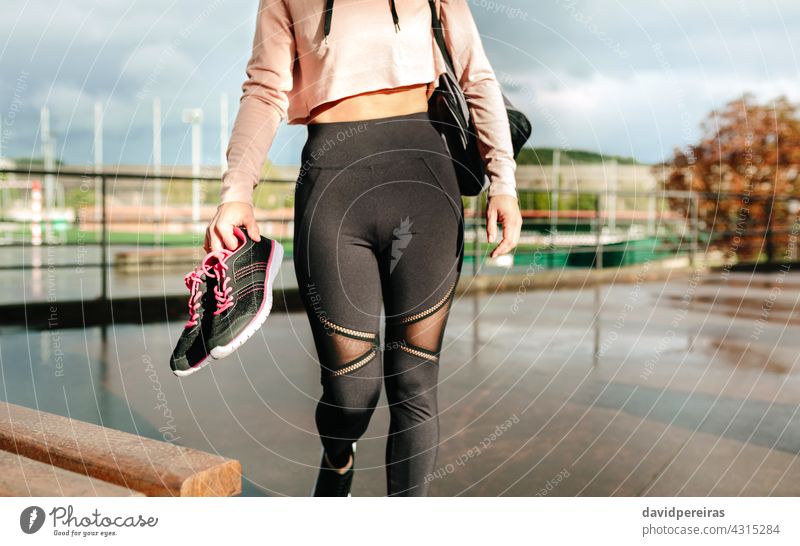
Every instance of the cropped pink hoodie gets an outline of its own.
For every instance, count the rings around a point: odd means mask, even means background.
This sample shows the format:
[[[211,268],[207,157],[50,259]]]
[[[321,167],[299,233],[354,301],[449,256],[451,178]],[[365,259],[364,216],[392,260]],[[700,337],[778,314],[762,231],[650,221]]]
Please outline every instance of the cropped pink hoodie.
[[[324,28],[326,0],[260,0],[252,52],[247,65],[240,105],[227,149],[228,167],[222,178],[221,203],[236,201],[252,204],[252,193],[280,122],[286,118],[289,124],[307,124],[311,110],[318,105],[364,92],[435,81],[445,70],[445,62],[433,38],[429,0],[401,0],[396,3],[389,0],[336,0],[327,37]],[[498,81],[483,49],[479,34],[466,0],[436,0],[438,11],[450,55],[473,118],[481,152],[490,182],[488,194],[516,196],[515,163],[506,110]]]

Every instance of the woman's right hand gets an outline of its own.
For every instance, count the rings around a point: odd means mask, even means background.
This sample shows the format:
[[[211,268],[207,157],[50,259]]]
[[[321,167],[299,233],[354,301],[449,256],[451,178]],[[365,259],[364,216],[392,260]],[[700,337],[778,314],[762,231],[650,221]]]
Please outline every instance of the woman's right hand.
[[[208,252],[220,250],[224,248],[235,250],[239,243],[233,232],[233,226],[244,226],[249,237],[255,241],[260,241],[260,231],[255,220],[253,207],[249,203],[237,202],[227,202],[218,206],[215,216],[210,222],[205,235],[204,249]]]

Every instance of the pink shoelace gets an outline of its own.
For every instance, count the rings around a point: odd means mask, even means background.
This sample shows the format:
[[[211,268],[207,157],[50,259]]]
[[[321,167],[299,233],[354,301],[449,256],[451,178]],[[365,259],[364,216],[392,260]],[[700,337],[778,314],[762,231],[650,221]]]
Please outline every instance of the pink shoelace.
[[[199,289],[200,285],[205,281],[202,277],[203,270],[198,267],[187,274],[184,278],[185,285],[190,291],[190,296],[188,301],[189,313],[190,317],[186,323],[184,328],[189,328],[195,326],[200,316],[198,310],[201,305],[201,298],[202,294]]]
[[[233,305],[232,287],[229,285],[230,281],[230,277],[227,273],[228,267],[227,260],[234,252],[225,248],[208,254],[203,262],[203,269],[207,275],[217,278],[218,282],[214,289],[215,298],[217,303],[217,308],[213,314],[218,315]]]
[[[233,305],[232,287],[230,285],[230,277],[227,273],[228,267],[227,260],[235,251],[224,248],[219,250],[208,253],[203,260],[201,265],[186,275],[183,280],[190,291],[189,304],[190,317],[185,326],[188,328],[196,325],[200,316],[198,310],[202,303],[199,287],[205,280],[202,275],[213,277],[218,280],[217,285],[213,288],[217,307],[213,314],[218,315]],[[235,227],[233,231],[240,243],[239,248],[245,241],[245,235],[240,229]]]

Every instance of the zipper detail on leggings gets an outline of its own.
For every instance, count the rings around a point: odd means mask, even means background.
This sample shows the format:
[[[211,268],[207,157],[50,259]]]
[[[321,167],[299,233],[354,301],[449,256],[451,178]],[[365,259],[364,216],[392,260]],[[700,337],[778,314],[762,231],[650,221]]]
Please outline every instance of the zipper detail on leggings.
[[[433,362],[438,362],[438,356],[430,354],[405,345],[398,345],[398,348],[408,353]]]
[[[339,332],[353,336],[359,337],[367,339],[375,339],[375,333],[359,331],[343,327],[336,324],[326,319],[322,319],[323,324],[324,324]]]
[[[362,366],[368,362],[375,357],[376,353],[376,349],[372,348],[368,354],[362,357],[352,364],[343,368],[333,371],[332,374],[334,376],[339,376],[355,370]]]
[[[412,322],[425,317],[433,313],[437,310],[448,300],[452,293],[456,285],[455,281],[451,286],[448,291],[434,306],[419,313],[400,319],[400,323],[407,323]]]

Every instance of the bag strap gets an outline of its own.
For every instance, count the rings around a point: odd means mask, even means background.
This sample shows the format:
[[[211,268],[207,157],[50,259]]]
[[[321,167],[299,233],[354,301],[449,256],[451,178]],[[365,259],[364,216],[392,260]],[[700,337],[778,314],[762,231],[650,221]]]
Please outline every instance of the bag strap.
[[[431,17],[433,34],[438,46],[441,51],[446,63],[453,74],[456,74],[452,61],[447,48],[440,21],[436,9],[436,4],[435,0],[429,0],[429,4],[431,12]]]

